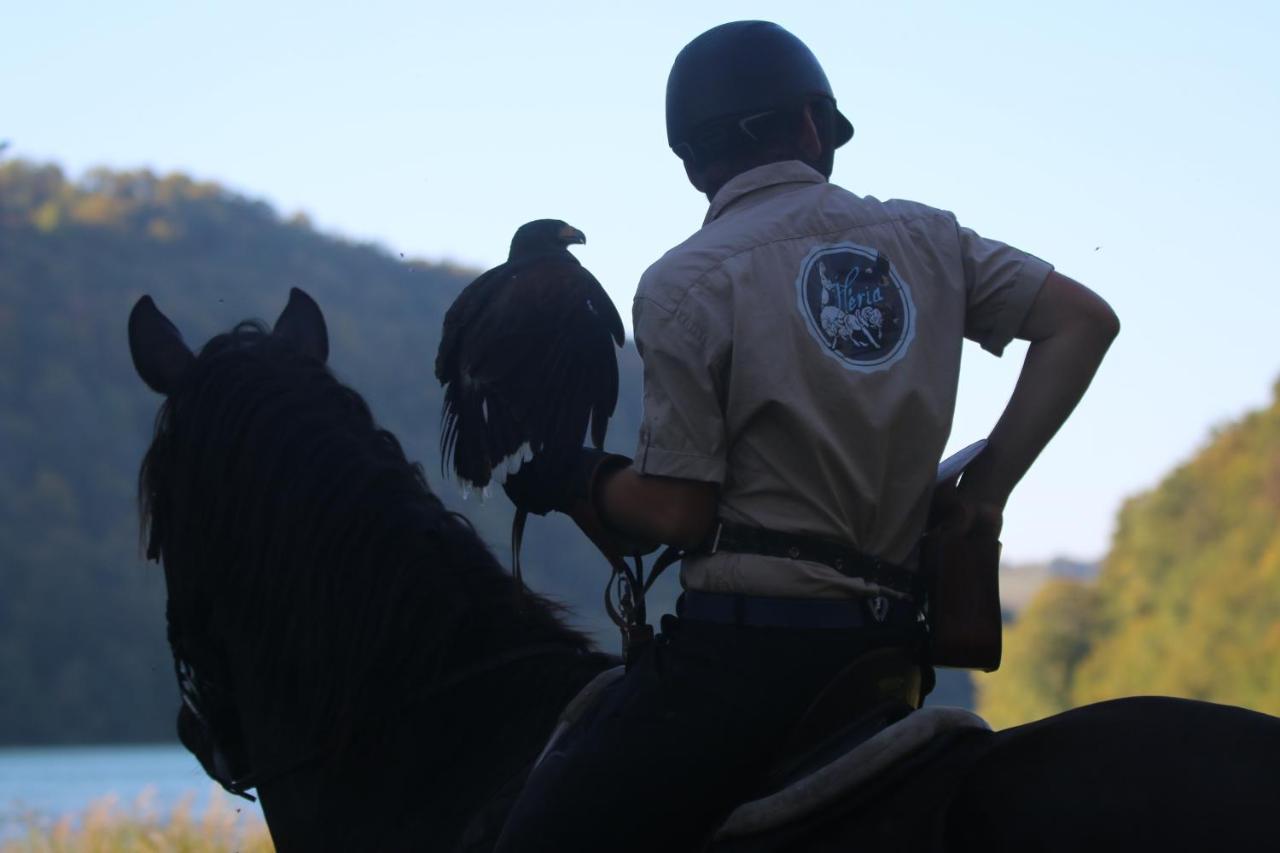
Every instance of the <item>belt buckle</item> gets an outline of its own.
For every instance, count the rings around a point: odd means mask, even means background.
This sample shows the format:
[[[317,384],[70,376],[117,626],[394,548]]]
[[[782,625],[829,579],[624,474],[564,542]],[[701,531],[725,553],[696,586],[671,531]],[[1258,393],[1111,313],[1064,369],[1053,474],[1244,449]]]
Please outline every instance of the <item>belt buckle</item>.
[[[867,599],[868,608],[872,617],[877,624],[883,624],[888,614],[890,606],[890,601],[885,595],[881,594]]]

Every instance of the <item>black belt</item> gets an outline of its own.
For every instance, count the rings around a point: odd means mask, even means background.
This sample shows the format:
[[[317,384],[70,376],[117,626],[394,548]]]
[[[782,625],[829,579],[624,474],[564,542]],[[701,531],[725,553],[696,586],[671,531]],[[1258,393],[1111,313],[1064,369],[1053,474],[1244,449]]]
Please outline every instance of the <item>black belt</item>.
[[[865,554],[844,544],[811,536],[764,529],[720,520],[706,542],[691,554],[697,556],[704,556],[723,551],[808,561],[826,565],[849,577],[861,579],[917,601],[922,598],[922,578],[902,567]]]
[[[912,602],[880,596],[869,598],[825,599],[781,598],[688,590],[682,594],[677,604],[677,613],[682,619],[753,627],[803,629],[852,629],[873,627],[912,628],[918,625],[918,610]]]

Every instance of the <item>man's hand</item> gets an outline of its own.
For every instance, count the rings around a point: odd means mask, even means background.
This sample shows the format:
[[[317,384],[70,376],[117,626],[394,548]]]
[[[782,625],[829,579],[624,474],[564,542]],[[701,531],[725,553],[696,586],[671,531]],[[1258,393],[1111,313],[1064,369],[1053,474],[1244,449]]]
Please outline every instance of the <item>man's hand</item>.
[[[946,534],[953,534],[965,537],[999,539],[1003,523],[1003,506],[986,502],[958,488],[951,482],[935,490],[932,501],[928,529]]]

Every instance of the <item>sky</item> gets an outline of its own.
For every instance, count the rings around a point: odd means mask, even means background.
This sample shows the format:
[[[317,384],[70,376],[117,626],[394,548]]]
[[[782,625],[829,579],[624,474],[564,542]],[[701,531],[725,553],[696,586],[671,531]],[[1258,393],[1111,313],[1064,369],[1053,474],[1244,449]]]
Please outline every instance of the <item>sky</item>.
[[[11,142],[6,156],[56,162],[75,175],[95,165],[185,172],[271,203],[285,215],[304,211],[321,231],[377,242],[394,254],[486,268],[502,261],[513,229],[532,218],[559,217],[586,231],[588,244],[576,250],[626,314],[638,277],[650,263],[699,227],[706,207],[665,144],[662,97],[671,61],[684,44],[711,25],[745,17],[775,20],[805,40],[818,56],[857,135],[837,155],[833,181],[861,195],[911,199],[955,212],[962,224],[1044,258],[1107,298],[1122,319],[1122,332],[1086,399],[1014,494],[1006,514],[1005,555],[1012,561],[1104,555],[1123,499],[1153,486],[1225,424],[1268,402],[1280,371],[1279,303],[1273,255],[1280,229],[1280,59],[1280,3],[997,3],[849,2],[444,3],[90,2],[0,0],[0,139]],[[988,433],[1012,388],[1025,348],[1013,345],[1000,360],[967,346],[951,449]]]

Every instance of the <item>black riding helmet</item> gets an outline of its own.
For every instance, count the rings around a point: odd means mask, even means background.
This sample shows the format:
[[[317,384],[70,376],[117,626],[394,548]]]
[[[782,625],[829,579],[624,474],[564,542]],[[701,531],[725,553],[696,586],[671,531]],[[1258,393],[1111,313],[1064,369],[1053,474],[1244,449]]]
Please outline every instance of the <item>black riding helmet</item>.
[[[778,25],[767,21],[739,21],[722,24],[701,34],[680,51],[670,72],[666,93],[666,117],[668,144],[683,159],[692,153],[690,146],[694,133],[707,126],[801,105],[810,98],[830,99],[835,115],[835,148],[845,144],[853,135],[853,126],[835,107],[835,98],[827,78],[816,57],[800,39]]]

